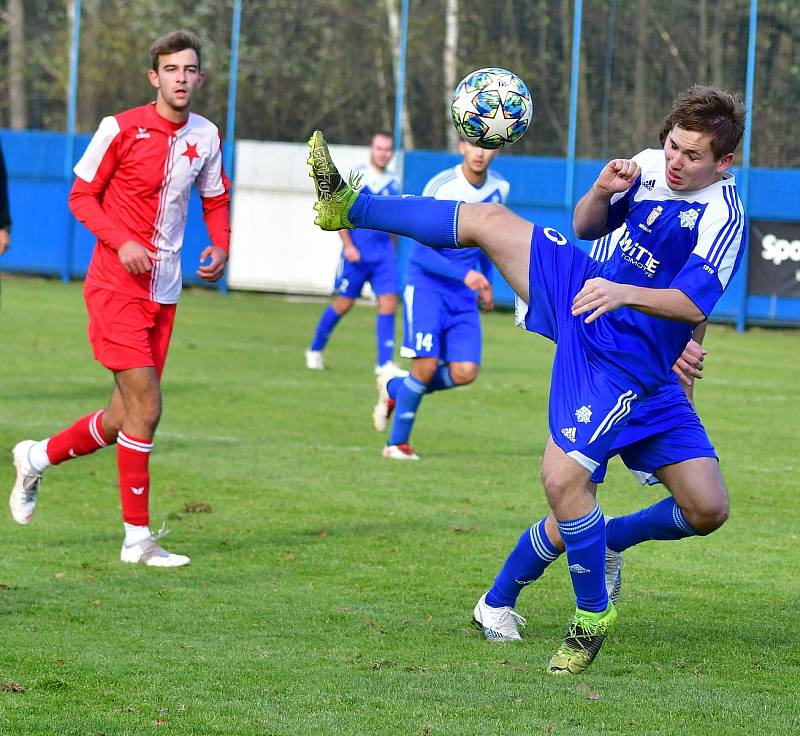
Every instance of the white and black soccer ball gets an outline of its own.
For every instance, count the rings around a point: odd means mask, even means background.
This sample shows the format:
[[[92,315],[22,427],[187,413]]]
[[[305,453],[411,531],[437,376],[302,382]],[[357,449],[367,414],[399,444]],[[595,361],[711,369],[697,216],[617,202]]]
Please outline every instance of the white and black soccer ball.
[[[524,82],[516,75],[505,69],[492,67],[477,70],[470,73],[459,83],[454,93],[451,105],[451,117],[460,137],[466,141],[485,149],[496,149],[515,142],[523,135],[531,123],[533,112],[532,98]]]

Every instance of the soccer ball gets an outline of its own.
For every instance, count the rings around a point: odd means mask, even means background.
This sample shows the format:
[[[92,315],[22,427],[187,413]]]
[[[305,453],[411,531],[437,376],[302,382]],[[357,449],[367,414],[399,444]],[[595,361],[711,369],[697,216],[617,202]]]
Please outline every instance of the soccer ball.
[[[485,68],[469,73],[458,85],[454,93],[451,105],[451,117],[460,137],[466,141],[482,148],[496,149],[515,142],[525,133],[531,121],[533,113],[532,99],[524,82],[513,73],[501,68]]]

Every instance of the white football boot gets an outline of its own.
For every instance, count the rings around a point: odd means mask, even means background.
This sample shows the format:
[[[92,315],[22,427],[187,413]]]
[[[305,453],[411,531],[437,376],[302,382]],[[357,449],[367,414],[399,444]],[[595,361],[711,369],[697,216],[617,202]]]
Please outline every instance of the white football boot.
[[[191,561],[188,556],[170,553],[162,548],[158,543],[159,539],[169,533],[163,527],[159,532],[135,544],[128,546],[123,543],[120,555],[121,562],[157,567],[175,567],[188,565]]]
[[[306,350],[305,352],[306,366],[308,369],[315,370],[324,370],[325,368],[322,351]]]
[[[18,443],[13,450],[13,457],[16,470],[16,479],[9,498],[9,506],[13,519],[20,525],[29,525],[36,506],[38,490],[42,480],[42,474],[31,467],[29,460],[29,450],[37,443],[33,440],[25,440]]]
[[[387,387],[389,382],[393,377],[388,373],[378,375],[377,380],[378,399],[376,404],[373,409],[373,425],[376,430],[380,432],[386,431],[391,415],[393,412],[396,404],[395,400],[390,398]]]
[[[390,360],[380,365],[375,365],[374,372],[376,376],[384,374],[388,374],[392,377],[403,377],[409,374],[408,372],[392,361]]]
[[[383,457],[398,460],[408,460],[417,461],[421,459],[418,454],[406,443],[395,445],[388,445],[383,448]]]
[[[483,594],[476,605],[473,614],[473,623],[481,629],[486,639],[491,642],[510,641],[520,641],[521,637],[518,630],[518,625],[525,626],[527,621],[512,608],[508,606],[497,608],[491,607],[486,604],[486,594]]]

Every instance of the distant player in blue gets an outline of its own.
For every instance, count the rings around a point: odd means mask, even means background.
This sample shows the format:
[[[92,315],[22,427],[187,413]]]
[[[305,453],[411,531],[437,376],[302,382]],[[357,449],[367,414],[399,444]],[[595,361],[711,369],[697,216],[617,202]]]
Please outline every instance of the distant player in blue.
[[[573,225],[580,238],[599,239],[624,224],[627,231],[609,260],[597,263],[555,229],[531,224],[498,204],[459,204],[424,198],[373,198],[360,195],[339,179],[320,132],[310,141],[318,194],[316,223],[326,229],[361,225],[404,235],[436,248],[480,247],[493,261],[517,294],[528,304],[524,325],[556,341],[549,406],[550,433],[542,464],[542,479],[558,532],[564,544],[577,606],[566,636],[547,667],[552,674],[581,673],[591,664],[618,617],[605,585],[606,522],[595,495],[594,475],[618,449],[624,429],[633,429],[638,406],[664,389],[694,330],[711,312],[741,262],[745,217],[730,168],[744,129],[745,109],[738,98],[713,88],[694,86],[677,97],[661,131],[663,149],[644,151],[633,159],[611,160],[576,207]],[[669,539],[696,533],[681,506],[671,497],[615,528],[609,525],[609,541],[621,548],[650,538]],[[676,495],[676,486],[725,488],[716,458],[695,457],[689,462],[653,468]],[[546,518],[532,542],[544,560],[556,557],[556,539],[548,532]],[[678,448],[662,448],[665,458]],[[656,451],[646,461],[658,463]]]
[[[394,420],[389,440],[383,451],[384,457],[402,460],[418,460],[420,456],[410,447],[409,440],[420,402],[425,394],[449,389],[474,382],[480,370],[482,341],[479,306],[489,312],[493,307],[493,293],[491,283],[493,268],[489,259],[477,248],[433,250],[415,242],[411,246],[404,292],[404,342],[400,355],[413,359],[409,376],[401,377],[384,374],[378,376],[378,402],[373,412],[373,424],[378,431],[385,430],[390,416],[394,410]],[[483,149],[462,141],[458,144],[463,162],[433,177],[424,188],[423,196],[469,202],[506,202],[510,183],[489,168],[497,152]]]
[[[323,351],[333,331],[342,317],[349,312],[361,292],[365,282],[369,282],[378,300],[378,314],[376,320],[376,339],[377,343],[376,374],[384,373],[395,375],[402,373],[393,362],[397,295],[399,287],[399,273],[393,238],[390,234],[369,229],[348,230],[344,229],[339,232],[343,246],[334,286],[335,298],[321,316],[311,343],[305,353],[307,369],[324,370]],[[398,195],[400,191],[397,178],[387,167],[393,155],[393,138],[389,133],[378,132],[373,135],[369,150],[369,163],[356,169],[356,173],[362,176],[362,191],[371,195]]]

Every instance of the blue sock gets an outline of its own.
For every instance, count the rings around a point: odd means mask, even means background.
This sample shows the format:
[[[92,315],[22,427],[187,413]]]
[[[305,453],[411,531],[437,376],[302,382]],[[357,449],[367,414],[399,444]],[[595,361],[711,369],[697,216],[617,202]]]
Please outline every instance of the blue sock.
[[[441,391],[456,387],[456,385],[451,374],[449,364],[439,365],[433,378],[427,387],[427,393],[432,393],[436,391]]]
[[[390,379],[386,386],[389,397],[394,400],[397,400],[397,395],[399,390],[403,383],[404,379],[403,377],[396,377],[391,379]]]
[[[394,352],[395,314],[382,314],[378,313],[376,320],[377,358],[377,365],[380,366],[387,362],[392,360]]]
[[[329,306],[322,315],[317,326],[314,337],[310,346],[310,350],[317,351],[322,351],[325,347],[333,331],[341,317],[331,306]]]
[[[379,230],[409,237],[434,248],[460,248],[457,235],[458,209],[460,202],[434,199],[430,197],[402,196],[371,196],[361,192],[353,204],[347,218],[355,227]]]
[[[552,544],[545,531],[546,516],[523,533],[516,546],[507,559],[486,596],[486,604],[492,607],[515,606],[518,597],[523,588],[540,577],[548,565],[556,559],[562,552]]]
[[[577,607],[584,611],[601,612],[606,610],[609,604],[605,583],[605,521],[599,503],[590,513],[577,519],[558,522],[558,527],[566,548],[569,569],[577,601]]]
[[[633,514],[610,519],[606,528],[606,543],[611,549],[619,552],[646,540],[675,540],[697,535],[697,531],[689,524],[680,508],[671,496]]]
[[[388,445],[407,444],[410,436],[418,407],[427,387],[410,374],[403,379],[396,393],[396,401],[395,416]]]

